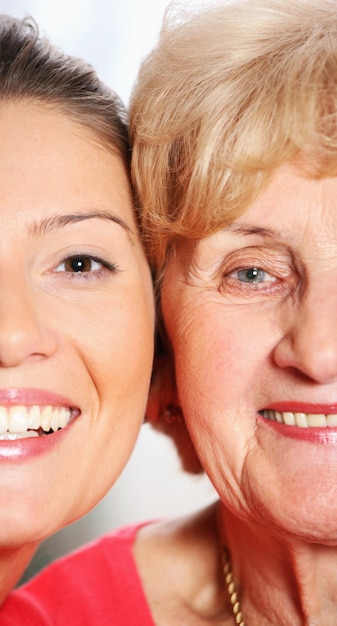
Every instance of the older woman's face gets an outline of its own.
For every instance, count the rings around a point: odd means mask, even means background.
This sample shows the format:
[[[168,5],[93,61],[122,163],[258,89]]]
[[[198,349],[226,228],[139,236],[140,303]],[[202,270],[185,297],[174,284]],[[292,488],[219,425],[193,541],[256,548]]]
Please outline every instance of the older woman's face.
[[[11,545],[38,539],[81,516],[104,495],[127,461],[142,422],[152,364],[154,311],[150,274],[136,231],[128,180],[119,158],[101,146],[93,134],[56,110],[46,109],[43,105],[24,102],[1,105],[0,118],[0,390],[0,544]]]
[[[186,274],[187,255],[180,251],[169,260],[162,293],[163,314],[175,355],[177,384],[184,414],[193,441],[202,463],[224,501],[235,511],[263,523],[272,523],[295,534],[312,537],[337,539],[337,179],[309,180],[286,164],[279,169],[269,186],[234,224],[198,243]]]

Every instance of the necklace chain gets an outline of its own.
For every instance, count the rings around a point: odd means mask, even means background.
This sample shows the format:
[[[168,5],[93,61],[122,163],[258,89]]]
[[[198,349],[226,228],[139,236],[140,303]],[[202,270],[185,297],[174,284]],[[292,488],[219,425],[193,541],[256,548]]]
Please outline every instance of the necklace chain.
[[[231,563],[230,554],[227,548],[223,546],[223,570],[228,593],[230,600],[233,614],[235,622],[238,626],[245,626],[241,610],[240,600],[233,578]]]

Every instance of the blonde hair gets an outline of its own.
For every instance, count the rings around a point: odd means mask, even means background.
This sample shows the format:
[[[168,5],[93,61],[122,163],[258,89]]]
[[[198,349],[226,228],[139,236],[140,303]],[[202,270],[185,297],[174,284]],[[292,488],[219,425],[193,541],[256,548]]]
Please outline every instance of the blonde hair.
[[[337,167],[337,0],[237,0],[186,14],[173,4],[166,15],[158,44],[142,65],[132,96],[130,109],[131,139],[133,145],[132,174],[138,195],[143,234],[149,257],[157,273],[162,269],[168,249],[178,240],[197,240],[225,226],[242,212],[267,182],[275,167],[301,153],[310,176],[324,176],[336,173]]]

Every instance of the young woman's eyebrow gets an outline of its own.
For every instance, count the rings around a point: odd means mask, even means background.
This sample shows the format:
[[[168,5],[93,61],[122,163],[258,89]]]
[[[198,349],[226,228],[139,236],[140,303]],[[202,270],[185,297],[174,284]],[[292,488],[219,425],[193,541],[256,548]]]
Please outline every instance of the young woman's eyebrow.
[[[102,210],[97,210],[99,211],[82,212],[70,214],[58,214],[38,220],[29,226],[29,231],[31,235],[36,236],[42,235],[62,227],[89,219],[102,219],[110,221],[122,227],[126,232],[129,238],[133,232],[129,225],[121,218],[108,211]]]

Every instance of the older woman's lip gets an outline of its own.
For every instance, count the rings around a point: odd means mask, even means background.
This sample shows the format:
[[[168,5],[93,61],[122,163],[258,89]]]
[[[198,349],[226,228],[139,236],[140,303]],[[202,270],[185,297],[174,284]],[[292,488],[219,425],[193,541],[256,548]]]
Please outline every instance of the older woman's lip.
[[[284,402],[278,402],[266,407],[259,412],[265,419],[289,426],[301,428],[337,428],[337,404],[307,403],[286,401]]]
[[[274,410],[282,412],[299,412],[317,414],[333,414],[337,413],[337,402],[329,403],[315,403],[311,402],[289,401],[284,401],[280,402],[274,402],[262,408],[265,410]]]
[[[277,435],[286,437],[290,439],[322,445],[337,445],[337,426],[326,427],[299,427],[295,425],[291,425],[264,418],[263,412],[260,411],[258,415],[258,422],[262,425],[271,429],[274,430]]]
[[[262,417],[270,421],[295,427],[302,428],[337,428],[337,412],[334,414],[312,413],[289,411],[278,411],[270,409],[259,411],[259,412]]]

